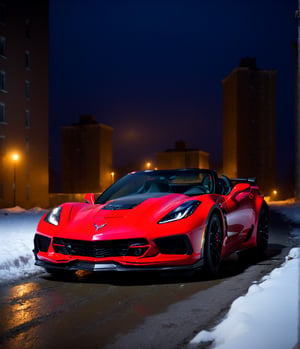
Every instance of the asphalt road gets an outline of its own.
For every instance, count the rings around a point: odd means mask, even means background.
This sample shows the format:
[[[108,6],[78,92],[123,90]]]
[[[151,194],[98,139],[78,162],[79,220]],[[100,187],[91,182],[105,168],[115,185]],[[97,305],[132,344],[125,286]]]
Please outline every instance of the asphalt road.
[[[250,285],[281,264],[294,242],[289,235],[288,224],[277,214],[271,211],[271,228],[269,245],[266,259],[258,261],[241,258],[237,255],[232,256],[222,264],[220,276],[214,280],[207,278],[203,275],[169,274],[162,275],[141,273],[127,274],[112,273],[104,274],[78,273],[74,279],[62,280],[52,278],[46,273],[12,285],[2,286],[0,290],[0,348],[44,349],[77,348],[93,349],[158,348],[190,348],[189,342],[198,332],[204,329],[208,330],[224,317],[234,299],[246,293]]]

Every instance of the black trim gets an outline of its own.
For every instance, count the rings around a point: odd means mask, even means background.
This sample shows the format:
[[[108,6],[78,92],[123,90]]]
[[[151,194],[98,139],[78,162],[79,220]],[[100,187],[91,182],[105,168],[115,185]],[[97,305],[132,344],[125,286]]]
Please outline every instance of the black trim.
[[[77,270],[94,271],[92,272],[99,271],[103,272],[114,271],[122,272],[127,271],[127,272],[132,271],[190,271],[199,269],[203,267],[203,259],[198,260],[197,262],[191,265],[183,266],[125,266],[115,262],[100,263],[96,263],[77,261],[72,262],[68,263],[58,263],[60,264],[46,262],[36,259],[35,265],[42,267],[46,269],[67,270],[71,270],[75,271]]]
[[[252,224],[251,228],[250,228],[244,241],[244,242],[248,242],[250,239],[254,230],[254,225]]]
[[[174,235],[165,237],[161,237],[154,240],[155,243],[162,254],[175,254],[190,255],[193,253],[193,249],[191,243],[189,239],[186,235],[182,234],[180,235]]]
[[[167,193],[148,193],[146,194],[142,194],[130,195],[123,197],[117,198],[105,205],[102,209],[107,210],[125,210],[132,209],[139,205],[150,198],[156,197],[155,198],[164,196]]]
[[[233,178],[229,179],[234,183],[234,185],[238,183],[249,183],[251,185],[256,185],[256,177],[251,177],[247,178]]]
[[[35,234],[34,239],[34,248],[37,254],[39,251],[46,252],[47,252],[50,246],[51,240],[52,239],[48,237],[43,235],[37,234]]]
[[[143,253],[134,254],[134,250],[139,250],[142,248],[144,252],[149,248],[149,242],[144,238],[121,239],[117,240],[107,240],[91,241],[70,239],[64,238],[54,237],[53,240],[52,245],[55,252],[66,255],[82,256],[89,257],[100,258],[122,256],[128,256],[132,255],[139,256],[143,254]]]

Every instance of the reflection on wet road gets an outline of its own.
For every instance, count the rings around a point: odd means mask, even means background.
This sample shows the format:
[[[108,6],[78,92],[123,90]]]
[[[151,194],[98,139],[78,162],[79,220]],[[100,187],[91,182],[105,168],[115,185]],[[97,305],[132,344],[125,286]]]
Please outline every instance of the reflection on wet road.
[[[129,336],[139,348],[180,348],[203,326],[211,325],[216,318],[222,314],[235,298],[246,292],[251,283],[272,270],[283,261],[288,245],[287,231],[282,230],[276,221],[277,227],[272,230],[272,236],[267,258],[261,261],[253,260],[247,257],[242,259],[233,254],[222,266],[221,274],[217,280],[208,279],[203,275],[140,273],[96,273],[78,272],[74,278],[63,280],[52,278],[46,273],[18,285],[0,287],[0,322],[0,348],[10,349],[87,348],[119,348],[132,347]],[[145,326],[149,318],[153,319],[150,327]]]
[[[74,348],[81,347],[84,342],[94,340],[98,349],[116,335],[116,329],[124,333],[140,323],[144,318],[153,314],[163,312],[170,303],[177,302],[202,289],[208,288],[217,281],[202,281],[200,285],[189,277],[183,275],[181,280],[167,275],[161,278],[157,275],[148,275],[137,273],[130,275],[119,275],[108,274],[104,276],[86,273],[78,274],[75,279],[66,281],[54,279],[45,274],[34,282],[25,283],[11,288],[6,295],[5,290],[1,290],[1,322],[0,343],[7,348],[50,348],[66,343]]]

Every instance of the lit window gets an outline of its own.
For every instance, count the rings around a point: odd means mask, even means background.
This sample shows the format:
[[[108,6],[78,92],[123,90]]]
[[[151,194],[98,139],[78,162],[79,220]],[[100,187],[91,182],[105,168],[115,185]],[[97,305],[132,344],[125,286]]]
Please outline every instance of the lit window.
[[[30,67],[30,54],[28,50],[26,50],[25,53],[25,68],[29,69]]]
[[[29,110],[25,110],[25,127],[28,127],[26,128],[30,127],[30,112]]]
[[[5,82],[6,78],[5,73],[4,71],[0,71],[0,90],[5,91]]]
[[[6,38],[2,36],[0,36],[0,55],[5,57],[6,55]]]
[[[26,98],[30,98],[30,83],[27,79],[25,82],[25,96]]]
[[[5,122],[5,105],[4,103],[0,103],[0,123],[3,122],[1,123]]]

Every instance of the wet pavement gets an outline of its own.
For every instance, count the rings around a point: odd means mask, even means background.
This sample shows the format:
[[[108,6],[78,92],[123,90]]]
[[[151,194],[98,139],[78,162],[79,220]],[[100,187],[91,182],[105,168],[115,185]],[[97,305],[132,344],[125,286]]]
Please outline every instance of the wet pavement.
[[[56,279],[45,273],[17,284],[1,286],[0,291],[1,302],[0,307],[0,348],[22,349],[53,348],[98,348],[185,348],[196,333],[203,329],[208,329],[225,315],[234,299],[246,293],[252,282],[257,281],[283,262],[285,256],[294,243],[288,232],[288,226],[277,213],[272,213],[270,241],[266,259],[260,261],[247,258],[240,258],[236,253],[223,263],[219,277],[215,280],[207,278],[201,273],[194,275],[183,274],[131,273],[97,273],[77,272],[76,276],[67,280]]]

